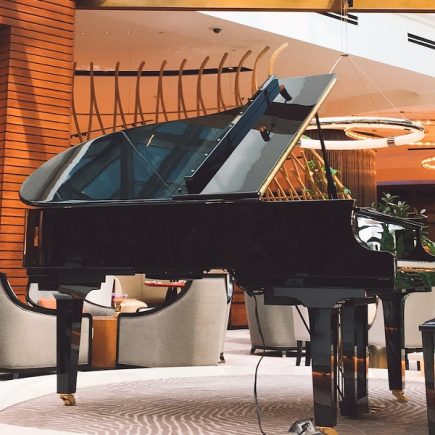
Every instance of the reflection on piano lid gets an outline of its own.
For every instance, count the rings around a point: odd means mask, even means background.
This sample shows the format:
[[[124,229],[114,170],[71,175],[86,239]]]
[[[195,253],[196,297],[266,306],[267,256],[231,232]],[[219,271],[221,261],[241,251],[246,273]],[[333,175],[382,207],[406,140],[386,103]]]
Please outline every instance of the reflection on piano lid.
[[[69,206],[102,203],[158,201],[237,197],[257,198],[263,195],[267,186],[299,139],[305,128],[335,82],[334,74],[293,78],[279,80],[271,76],[245,106],[212,115],[132,128],[93,139],[78,145],[56,156],[44,164],[25,181],[20,190],[21,199],[30,205]],[[283,98],[280,86],[284,86],[291,99]]]

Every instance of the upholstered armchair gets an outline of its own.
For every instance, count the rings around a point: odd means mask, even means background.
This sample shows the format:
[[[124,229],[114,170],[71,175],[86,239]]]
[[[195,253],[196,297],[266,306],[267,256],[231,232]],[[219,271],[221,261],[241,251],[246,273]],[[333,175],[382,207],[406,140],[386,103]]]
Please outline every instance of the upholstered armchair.
[[[23,303],[16,297],[4,273],[0,273],[0,369],[5,372],[11,372],[15,374],[31,371],[43,371],[56,368],[56,316],[54,310],[30,306]],[[91,348],[90,344],[91,336],[91,319],[90,315],[84,315],[82,322],[79,358],[79,364],[87,366],[90,362],[90,356]]]
[[[214,365],[219,362],[228,320],[229,299],[228,278],[226,274],[212,275],[188,283],[175,300],[169,304],[136,313],[121,313],[118,317],[118,347],[117,362],[119,366],[161,367]]]
[[[107,276],[105,282],[101,283],[101,288],[94,290],[89,293],[84,301],[83,308],[83,312],[91,315],[92,316],[111,316],[115,315],[115,309],[111,307],[112,293],[113,289],[119,291],[120,285],[117,278],[113,276]],[[26,300],[32,307],[37,308],[41,307],[56,310],[56,300],[53,294],[53,291],[44,290],[40,290],[37,283],[29,283],[26,295]]]
[[[290,353],[294,353],[297,344],[294,333],[293,318],[293,311],[291,306],[279,305],[264,305],[264,295],[259,295],[255,296],[257,303],[257,308],[259,321],[264,340],[264,344],[259,330],[255,312],[255,303],[254,296],[249,296],[245,291],[245,303],[246,307],[248,324],[251,342],[251,355],[258,349],[267,350],[276,350],[282,352],[283,357]]]
[[[406,368],[409,368],[408,354],[416,352],[422,352],[422,336],[419,330],[419,325],[428,319],[435,318],[435,288],[433,287],[431,292],[418,292],[409,294],[406,298],[404,304],[404,347]],[[369,330],[368,345],[375,351],[386,347],[385,339],[384,320],[382,301],[378,299],[376,314],[374,318],[373,323]]]
[[[160,306],[165,303],[168,289],[170,286],[170,281],[166,280],[161,280],[162,283],[167,283],[167,286],[156,286],[148,285],[147,282],[152,280],[148,279],[144,274],[135,274],[137,275],[123,276],[117,276],[123,293],[127,294],[129,299],[132,299],[143,302],[148,307]]]

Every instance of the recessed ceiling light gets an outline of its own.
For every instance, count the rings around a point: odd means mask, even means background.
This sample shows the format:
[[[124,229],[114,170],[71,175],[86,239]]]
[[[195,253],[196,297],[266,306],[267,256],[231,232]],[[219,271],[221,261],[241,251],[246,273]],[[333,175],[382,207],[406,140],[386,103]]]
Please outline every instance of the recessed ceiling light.
[[[224,30],[220,27],[216,26],[212,26],[208,28],[215,34],[219,36],[222,36],[222,30]]]

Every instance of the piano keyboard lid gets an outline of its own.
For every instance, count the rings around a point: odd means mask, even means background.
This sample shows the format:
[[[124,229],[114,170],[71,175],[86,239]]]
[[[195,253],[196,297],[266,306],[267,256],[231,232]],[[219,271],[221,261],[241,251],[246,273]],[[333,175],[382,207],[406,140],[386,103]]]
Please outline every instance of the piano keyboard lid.
[[[20,196],[24,203],[39,206],[77,206],[116,203],[137,202],[240,197],[249,198],[258,198],[297,142],[335,82],[334,74],[281,79],[271,76],[245,106],[211,115],[136,127],[112,133],[84,142],[61,153],[48,161],[27,178],[21,187]]]

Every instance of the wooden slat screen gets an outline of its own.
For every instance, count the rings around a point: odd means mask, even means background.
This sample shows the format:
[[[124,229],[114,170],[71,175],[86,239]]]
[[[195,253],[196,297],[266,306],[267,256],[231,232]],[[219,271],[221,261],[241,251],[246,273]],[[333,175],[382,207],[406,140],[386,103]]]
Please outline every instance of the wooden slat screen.
[[[70,138],[75,2],[71,0],[2,0],[0,4],[0,271],[6,272],[16,293],[23,295],[27,282],[27,275],[22,266],[22,259],[25,207],[19,199],[18,192],[21,184],[27,176],[42,163],[70,145]]]

